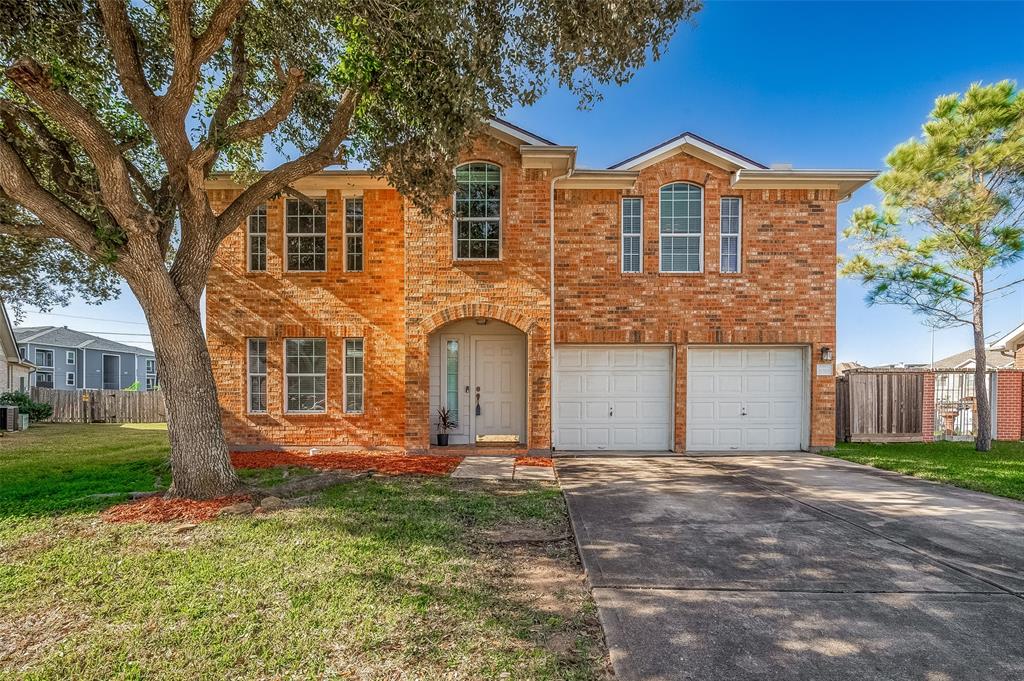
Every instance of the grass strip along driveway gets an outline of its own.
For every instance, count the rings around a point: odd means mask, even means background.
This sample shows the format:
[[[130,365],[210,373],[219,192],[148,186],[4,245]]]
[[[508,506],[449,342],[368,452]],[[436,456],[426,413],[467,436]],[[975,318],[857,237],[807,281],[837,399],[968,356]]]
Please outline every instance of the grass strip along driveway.
[[[563,538],[568,532],[564,503],[554,487],[508,483],[498,486],[423,477],[378,477],[354,480],[329,489],[310,505],[267,514],[221,518],[195,525],[104,523],[96,512],[124,498],[92,495],[147,490],[166,482],[167,433],[108,425],[70,426],[51,425],[0,439],[0,677],[101,679],[112,678],[456,678],[587,679],[604,677],[607,663],[596,615],[570,541],[516,541],[515,536]],[[259,484],[262,475],[280,478],[281,469],[246,473]]]
[[[973,442],[938,441],[933,443],[839,443],[831,456],[917,477],[1019,500],[1024,500],[1024,442],[993,441],[993,450],[985,453],[976,452]]]

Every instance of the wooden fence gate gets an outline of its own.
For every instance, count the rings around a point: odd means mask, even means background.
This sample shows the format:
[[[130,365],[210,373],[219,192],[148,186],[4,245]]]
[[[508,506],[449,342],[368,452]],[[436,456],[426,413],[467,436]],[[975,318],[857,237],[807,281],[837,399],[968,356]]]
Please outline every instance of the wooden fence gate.
[[[875,441],[910,441],[923,439],[924,387],[923,372],[862,371],[858,370],[849,372],[837,379],[836,410],[836,441],[870,442]]]
[[[60,390],[47,388],[31,387],[30,397],[35,401],[52,405],[53,413],[47,421],[59,423],[145,423],[166,421],[166,410],[162,392],[158,390],[149,391],[97,390]]]

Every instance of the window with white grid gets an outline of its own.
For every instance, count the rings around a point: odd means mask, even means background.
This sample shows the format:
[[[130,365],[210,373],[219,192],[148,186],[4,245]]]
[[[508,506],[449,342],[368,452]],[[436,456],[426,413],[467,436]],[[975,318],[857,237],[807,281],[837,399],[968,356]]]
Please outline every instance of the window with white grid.
[[[286,203],[286,270],[291,271],[326,271],[326,199],[313,199],[309,202],[289,198]]]
[[[358,413],[364,411],[364,340],[360,338],[350,338],[345,340],[345,378],[344,397],[345,411],[351,413]]]
[[[724,273],[740,273],[741,264],[742,203],[740,197],[723,197],[721,201],[720,222],[721,243],[720,252],[720,271]]]
[[[624,197],[622,201],[622,272],[642,272],[642,199],[638,197]]]
[[[322,338],[285,339],[286,410],[290,412],[321,413],[326,411],[326,340]]]
[[[700,186],[688,183],[673,183],[660,189],[660,268],[662,272],[677,272],[682,273],[702,271],[703,243],[703,191]]]
[[[345,200],[345,243],[346,271],[355,272],[363,271],[364,229],[364,207],[363,198],[349,198]]]
[[[253,214],[249,215],[247,220],[248,250],[248,271],[266,271],[267,241],[267,206],[263,204],[256,208]]]
[[[266,358],[267,342],[266,338],[249,338],[248,343],[248,386],[249,412],[259,413],[267,411],[267,363]]]
[[[483,162],[473,162],[459,166],[456,170],[455,221],[455,257],[461,259],[496,259],[500,258],[501,214],[501,170],[497,165]]]

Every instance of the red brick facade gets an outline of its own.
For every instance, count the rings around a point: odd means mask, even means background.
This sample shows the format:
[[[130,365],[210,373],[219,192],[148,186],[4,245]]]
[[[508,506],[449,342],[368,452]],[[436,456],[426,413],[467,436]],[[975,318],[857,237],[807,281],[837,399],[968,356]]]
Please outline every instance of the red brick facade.
[[[448,321],[483,317],[501,320],[522,331],[527,337],[527,438],[530,448],[550,447],[549,206],[553,170],[524,168],[518,147],[485,135],[465,159],[491,161],[502,168],[502,243],[499,261],[454,260],[450,218],[424,218],[391,189],[327,189],[327,272],[307,273],[284,272],[283,200],[268,204],[267,272],[247,273],[244,225],[223,242],[207,286],[208,337],[228,441],[235,447],[295,446],[418,449],[428,446],[430,416],[428,337]],[[811,448],[834,445],[834,375],[817,375],[821,347],[835,348],[836,191],[832,189],[731,189],[730,172],[682,152],[644,169],[631,189],[557,189],[555,200],[556,247],[555,344],[667,343],[676,347],[675,450],[686,448],[686,348],[691,345],[800,345],[809,349]],[[695,183],[704,189],[704,272],[697,274],[659,274],[659,187],[674,181]],[[327,413],[312,415],[286,413],[283,403],[283,341],[297,336],[328,339]],[[742,198],[742,264],[740,274],[719,273],[719,200],[723,195]],[[621,274],[620,199],[624,196],[643,196],[643,274]],[[366,339],[364,413],[344,414],[341,389],[344,338]],[[268,339],[268,413],[248,414],[246,406],[246,342],[251,336]],[[344,272],[343,196],[364,195],[366,264],[363,272]],[[221,210],[236,190],[210,189],[215,208]]]

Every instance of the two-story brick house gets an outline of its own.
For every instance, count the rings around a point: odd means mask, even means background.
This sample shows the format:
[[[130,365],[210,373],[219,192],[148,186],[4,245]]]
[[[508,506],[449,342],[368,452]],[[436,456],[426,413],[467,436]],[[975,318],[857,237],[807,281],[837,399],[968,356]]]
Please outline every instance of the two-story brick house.
[[[207,332],[228,440],[234,448],[321,447],[424,449],[430,445],[438,406],[449,407],[458,420],[452,443],[473,443],[486,436],[513,436],[533,450],[806,450],[834,445],[834,391],[836,204],[875,176],[873,171],[771,169],[688,133],[606,170],[575,168],[576,147],[559,146],[502,121],[493,121],[457,168],[453,214],[422,215],[382,180],[358,171],[321,172],[293,185],[314,204],[286,196],[270,202],[222,243],[207,288]],[[214,208],[222,208],[240,190],[225,176],[208,184]]]

